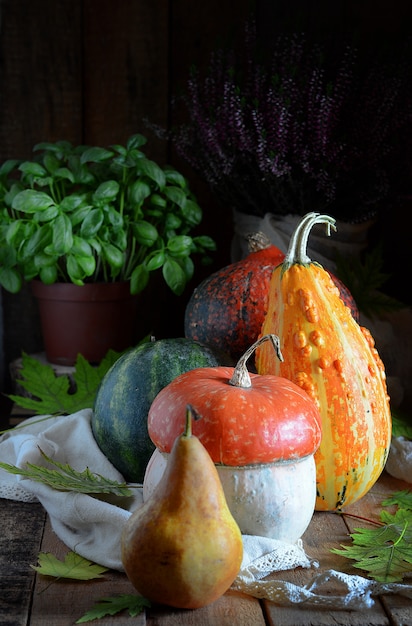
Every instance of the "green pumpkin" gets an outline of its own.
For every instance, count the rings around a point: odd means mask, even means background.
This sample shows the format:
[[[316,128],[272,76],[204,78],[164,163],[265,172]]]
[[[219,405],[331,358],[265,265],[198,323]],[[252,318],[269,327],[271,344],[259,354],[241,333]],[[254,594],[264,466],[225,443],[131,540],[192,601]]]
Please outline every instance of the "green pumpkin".
[[[183,338],[169,338],[142,344],[121,356],[106,373],[97,392],[91,423],[93,433],[96,441],[101,450],[128,482],[142,483],[146,467],[155,447],[149,436],[147,426],[147,417],[151,404],[158,392],[183,372],[200,367],[212,367],[223,364],[224,358],[216,351],[195,340]]]

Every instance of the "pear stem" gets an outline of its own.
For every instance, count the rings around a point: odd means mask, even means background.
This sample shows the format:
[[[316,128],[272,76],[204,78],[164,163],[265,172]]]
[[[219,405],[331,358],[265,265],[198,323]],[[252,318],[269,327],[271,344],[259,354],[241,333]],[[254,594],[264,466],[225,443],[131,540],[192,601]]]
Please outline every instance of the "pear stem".
[[[186,414],[186,418],[184,434],[185,437],[190,438],[192,435],[192,421],[193,411],[191,405],[187,404]]]
[[[186,408],[186,416],[185,429],[183,433],[184,437],[188,438],[192,437],[192,421],[194,420],[196,421],[201,418],[201,415],[194,409],[192,405],[188,404]]]

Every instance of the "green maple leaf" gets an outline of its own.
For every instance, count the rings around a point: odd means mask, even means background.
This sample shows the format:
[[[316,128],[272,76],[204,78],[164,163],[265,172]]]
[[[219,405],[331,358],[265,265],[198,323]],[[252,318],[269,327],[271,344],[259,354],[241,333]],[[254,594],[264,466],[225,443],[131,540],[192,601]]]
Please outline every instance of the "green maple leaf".
[[[393,493],[389,498],[385,499],[382,503],[383,506],[390,506],[397,505],[400,509],[404,509],[408,511],[412,511],[412,492],[408,490],[404,490],[397,492]],[[381,519],[385,516],[383,513]]]
[[[349,546],[343,545],[341,549],[332,549],[333,553],[355,560],[354,567],[365,570],[371,577],[380,582],[402,582],[403,576],[412,575],[412,512],[400,508],[393,516],[383,510],[381,514],[383,525],[375,528],[357,528],[351,536],[353,544]]]
[[[52,459],[40,450],[41,453],[46,462],[47,462],[58,469],[54,469],[30,463],[27,463],[26,468],[20,468],[0,461],[0,468],[10,473],[20,475],[45,484],[57,490],[64,491],[74,491],[87,494],[98,493],[108,493],[123,497],[130,497],[132,494],[132,490],[128,488],[126,483],[121,483],[105,478],[99,474],[93,473],[87,468],[81,472],[77,471],[67,464],[62,464]]]
[[[65,556],[63,562],[52,554],[43,552],[38,554],[38,566],[30,565],[34,570],[45,576],[51,576],[57,578],[67,578],[79,580],[89,580],[102,577],[102,573],[106,572],[108,568],[103,567],[94,563],[70,550]]]
[[[92,366],[82,355],[78,355],[73,376],[75,391],[71,391],[71,382],[68,375],[57,376],[51,365],[41,363],[36,359],[23,352],[22,367],[18,382],[32,397],[17,395],[9,395],[10,399],[21,407],[33,411],[36,415],[57,414],[70,414],[86,408],[93,408],[94,401],[100,382],[107,371],[122,353],[110,350],[98,366]]]
[[[93,608],[86,612],[81,618],[76,621],[76,624],[83,623],[104,617],[107,615],[114,615],[122,611],[127,610],[130,616],[134,617],[141,613],[145,607],[150,607],[150,602],[141,596],[125,594],[104,598],[98,601]]]

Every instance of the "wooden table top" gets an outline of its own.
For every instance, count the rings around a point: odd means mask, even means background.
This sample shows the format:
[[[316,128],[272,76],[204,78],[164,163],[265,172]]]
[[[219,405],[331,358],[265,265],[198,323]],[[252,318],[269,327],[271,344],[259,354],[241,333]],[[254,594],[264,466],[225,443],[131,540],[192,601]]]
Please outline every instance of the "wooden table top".
[[[36,564],[39,551],[50,552],[61,559],[69,550],[52,531],[46,512],[40,504],[16,502],[2,499],[0,503],[1,534],[0,539],[0,625],[8,626],[71,626],[100,599],[117,594],[135,592],[125,574],[109,570],[103,578],[86,582],[50,579],[37,574],[29,565]],[[133,618],[123,613],[89,622],[101,626],[120,626],[124,625],[145,626],[305,626],[309,625],[382,626],[412,626],[412,600],[401,596],[389,595],[375,599],[375,605],[366,611],[353,611],[283,607],[230,590],[210,606],[195,610],[179,610],[155,605]],[[352,568],[349,560],[331,553],[330,549],[348,542],[348,533],[365,524],[358,519],[329,513],[315,512],[311,524],[303,537],[304,547],[309,557],[319,560],[320,569],[301,569],[273,574],[277,579],[292,581],[300,585],[307,583],[322,570],[334,569],[360,575],[362,571]],[[347,508],[346,512],[377,520],[381,507],[380,503],[389,494],[402,489],[410,489],[411,485],[397,480],[384,473],[371,491],[357,503]]]

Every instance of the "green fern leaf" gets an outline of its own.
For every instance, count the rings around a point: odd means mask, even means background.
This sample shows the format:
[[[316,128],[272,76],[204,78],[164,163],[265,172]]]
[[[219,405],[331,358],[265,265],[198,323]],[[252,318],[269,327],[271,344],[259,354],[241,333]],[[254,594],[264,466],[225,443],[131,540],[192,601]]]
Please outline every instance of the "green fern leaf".
[[[60,491],[74,491],[89,494],[104,493],[124,497],[132,497],[132,491],[126,484],[111,480],[92,472],[87,468],[80,473],[67,464],[62,464],[52,459],[40,450],[41,454],[45,461],[57,469],[49,468],[30,463],[24,468],[17,467],[0,461],[0,468],[10,473],[26,477],[37,482],[40,482]]]

